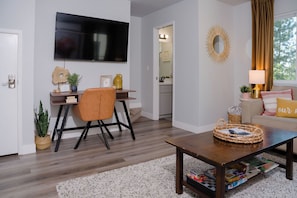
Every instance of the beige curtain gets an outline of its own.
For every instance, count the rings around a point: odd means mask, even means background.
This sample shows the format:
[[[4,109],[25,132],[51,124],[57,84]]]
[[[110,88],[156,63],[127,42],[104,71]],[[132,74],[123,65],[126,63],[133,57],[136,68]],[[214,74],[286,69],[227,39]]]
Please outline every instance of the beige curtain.
[[[270,90],[273,84],[273,38],[274,16],[274,0],[251,0],[252,16],[252,61],[251,70],[265,70],[265,85],[261,86],[261,90]]]

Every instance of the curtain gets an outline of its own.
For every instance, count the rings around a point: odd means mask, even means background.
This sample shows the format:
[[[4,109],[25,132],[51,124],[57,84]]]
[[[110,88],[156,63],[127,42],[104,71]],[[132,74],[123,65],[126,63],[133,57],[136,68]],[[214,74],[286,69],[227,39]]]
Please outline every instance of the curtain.
[[[271,89],[273,84],[273,41],[274,19],[274,0],[251,0],[252,18],[252,59],[251,64],[252,62],[251,69],[254,70],[265,70],[265,85],[262,85],[261,90],[266,90],[266,91]]]

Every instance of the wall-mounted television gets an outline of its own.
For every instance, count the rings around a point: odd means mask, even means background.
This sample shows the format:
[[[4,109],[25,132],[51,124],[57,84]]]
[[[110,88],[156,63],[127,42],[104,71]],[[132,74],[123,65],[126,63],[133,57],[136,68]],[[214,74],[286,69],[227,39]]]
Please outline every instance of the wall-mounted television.
[[[128,42],[129,23],[116,21],[69,14],[56,12],[55,40],[54,57],[55,60],[70,60],[93,61],[125,62],[127,62]]]

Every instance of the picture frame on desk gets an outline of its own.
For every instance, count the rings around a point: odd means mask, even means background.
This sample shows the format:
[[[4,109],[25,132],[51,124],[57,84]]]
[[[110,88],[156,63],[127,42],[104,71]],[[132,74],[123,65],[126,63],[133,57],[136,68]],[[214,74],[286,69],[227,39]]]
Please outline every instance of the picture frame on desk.
[[[64,83],[60,84],[60,90],[61,92],[65,92],[70,91],[70,88],[68,83]]]
[[[112,87],[112,75],[101,75],[100,78],[100,87]]]

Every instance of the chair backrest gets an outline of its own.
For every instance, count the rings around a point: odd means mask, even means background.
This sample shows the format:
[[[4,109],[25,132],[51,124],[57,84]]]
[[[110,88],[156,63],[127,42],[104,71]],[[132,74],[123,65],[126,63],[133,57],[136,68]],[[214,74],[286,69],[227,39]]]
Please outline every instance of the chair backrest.
[[[113,116],[115,100],[116,100],[116,90],[113,88],[88,88],[90,89],[86,89],[82,95],[76,108],[77,113],[79,113],[80,118],[84,121],[91,121],[108,119],[112,117]]]

